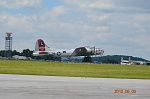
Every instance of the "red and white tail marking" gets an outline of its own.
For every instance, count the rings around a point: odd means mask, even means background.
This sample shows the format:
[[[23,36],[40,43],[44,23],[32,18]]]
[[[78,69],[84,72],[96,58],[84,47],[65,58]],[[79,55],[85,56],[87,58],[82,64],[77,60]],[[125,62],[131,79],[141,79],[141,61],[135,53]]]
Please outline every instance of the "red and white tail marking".
[[[38,41],[39,51],[45,51],[45,44],[43,40],[42,39],[38,39]]]

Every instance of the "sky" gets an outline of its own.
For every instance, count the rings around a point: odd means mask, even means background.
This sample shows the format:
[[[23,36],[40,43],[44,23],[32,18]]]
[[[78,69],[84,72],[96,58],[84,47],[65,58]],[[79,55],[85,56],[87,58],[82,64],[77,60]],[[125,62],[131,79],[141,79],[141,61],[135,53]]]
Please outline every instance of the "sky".
[[[40,38],[44,40],[49,47],[61,49],[70,49],[82,46],[94,46],[99,47],[105,51],[105,55],[127,55],[144,58],[150,61],[150,0],[0,0],[0,50],[5,50],[5,40],[6,32],[12,32],[13,42],[13,50],[22,51],[23,49],[27,49],[34,50],[36,40]]]

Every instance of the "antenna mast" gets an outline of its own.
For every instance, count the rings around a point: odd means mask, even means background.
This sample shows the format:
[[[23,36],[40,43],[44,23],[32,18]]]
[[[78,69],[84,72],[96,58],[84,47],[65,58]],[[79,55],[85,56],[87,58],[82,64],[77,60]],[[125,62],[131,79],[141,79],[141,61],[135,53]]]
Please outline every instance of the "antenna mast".
[[[5,57],[10,58],[12,57],[12,39],[11,34],[13,33],[9,32],[6,32],[5,43]]]

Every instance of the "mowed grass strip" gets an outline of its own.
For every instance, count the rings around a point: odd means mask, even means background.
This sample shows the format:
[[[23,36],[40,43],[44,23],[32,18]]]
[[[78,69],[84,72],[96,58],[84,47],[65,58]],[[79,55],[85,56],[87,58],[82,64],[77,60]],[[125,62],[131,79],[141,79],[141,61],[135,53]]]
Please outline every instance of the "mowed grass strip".
[[[101,64],[91,64],[75,63],[71,63],[53,62],[47,62],[31,61],[13,60],[0,60],[0,74],[12,74],[31,75],[36,75],[55,76],[59,76],[78,77],[85,77],[104,78],[126,78],[145,79],[150,79],[150,66],[136,66],[132,65],[128,66],[122,65]]]

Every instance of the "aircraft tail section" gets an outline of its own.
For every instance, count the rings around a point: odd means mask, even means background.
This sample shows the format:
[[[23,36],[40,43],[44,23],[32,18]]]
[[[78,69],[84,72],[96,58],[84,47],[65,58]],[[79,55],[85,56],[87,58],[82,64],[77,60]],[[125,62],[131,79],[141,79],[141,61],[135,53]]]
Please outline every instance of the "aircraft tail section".
[[[46,46],[43,40],[42,39],[38,39],[36,42],[35,47],[35,51],[46,51]]]

